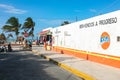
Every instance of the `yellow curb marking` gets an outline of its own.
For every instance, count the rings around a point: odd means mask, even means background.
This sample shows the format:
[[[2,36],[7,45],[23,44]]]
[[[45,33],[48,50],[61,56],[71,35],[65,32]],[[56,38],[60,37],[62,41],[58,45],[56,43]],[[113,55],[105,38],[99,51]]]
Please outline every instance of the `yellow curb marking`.
[[[76,75],[77,76],[82,78],[86,80],[96,80],[96,79],[84,73],[77,70],[66,65],[58,62],[58,66],[59,66],[68,71]],[[45,56],[46,59],[50,61],[51,59],[49,57]],[[37,50],[31,50],[36,53],[37,53]],[[53,61],[55,61],[54,59]],[[56,60],[56,62],[57,62],[57,61]]]
[[[63,68],[68,71],[69,71],[74,74],[78,76],[79,77],[81,77],[86,80],[96,80],[96,79],[90,76],[89,75],[79,71],[64,64],[60,63],[59,62],[59,66]]]

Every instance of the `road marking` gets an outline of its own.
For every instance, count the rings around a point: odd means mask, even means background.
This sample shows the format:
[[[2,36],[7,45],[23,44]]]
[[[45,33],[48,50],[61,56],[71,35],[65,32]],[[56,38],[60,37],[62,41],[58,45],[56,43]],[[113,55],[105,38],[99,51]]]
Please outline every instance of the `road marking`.
[[[49,57],[42,54],[38,54],[48,60],[53,62],[57,65],[70,72],[81,78],[83,78],[85,80],[96,80],[96,79],[87,74],[84,73],[77,70],[66,65],[57,61],[50,58]],[[37,50],[31,50],[35,53],[37,53]]]

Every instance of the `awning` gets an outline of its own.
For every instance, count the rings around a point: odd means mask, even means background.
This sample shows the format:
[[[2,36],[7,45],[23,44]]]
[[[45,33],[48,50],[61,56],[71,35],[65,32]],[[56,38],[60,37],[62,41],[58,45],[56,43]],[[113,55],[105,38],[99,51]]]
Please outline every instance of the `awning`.
[[[51,33],[50,30],[46,30],[41,32],[40,31],[40,35],[52,35],[52,31]]]

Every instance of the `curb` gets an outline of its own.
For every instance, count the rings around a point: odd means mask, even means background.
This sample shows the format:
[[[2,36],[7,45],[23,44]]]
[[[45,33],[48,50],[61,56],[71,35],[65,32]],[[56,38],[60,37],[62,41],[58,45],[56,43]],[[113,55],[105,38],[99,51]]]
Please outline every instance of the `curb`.
[[[39,54],[40,56],[52,62],[62,68],[68,71],[81,78],[83,78],[83,80],[96,80],[96,79],[85,73],[79,71],[71,67],[57,61],[42,54]],[[37,53],[38,53],[37,50],[32,50],[32,52]]]

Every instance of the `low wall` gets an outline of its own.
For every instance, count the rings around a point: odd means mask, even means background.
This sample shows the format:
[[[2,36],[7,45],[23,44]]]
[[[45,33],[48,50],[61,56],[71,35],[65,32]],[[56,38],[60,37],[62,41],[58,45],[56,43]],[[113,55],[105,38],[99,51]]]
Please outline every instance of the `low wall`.
[[[68,48],[54,46],[53,49],[54,51],[59,52],[63,54],[65,54],[72,55],[76,57],[81,58],[95,62],[107,65],[112,66],[118,68],[120,68],[120,57],[108,55],[99,53],[85,51],[72,49]]]

